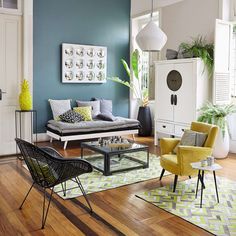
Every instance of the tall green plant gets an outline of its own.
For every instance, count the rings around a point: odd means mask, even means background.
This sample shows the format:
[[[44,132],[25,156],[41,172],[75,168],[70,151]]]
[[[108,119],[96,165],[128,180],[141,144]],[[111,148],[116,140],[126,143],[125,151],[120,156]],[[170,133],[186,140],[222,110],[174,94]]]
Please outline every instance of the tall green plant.
[[[207,43],[205,39],[201,36],[196,37],[198,38],[193,38],[191,43],[184,42],[180,44],[179,48],[182,50],[183,54],[186,54],[191,57],[200,57],[203,61],[208,71],[210,77],[213,73],[214,61],[214,44],[212,43]]]
[[[121,59],[122,64],[126,72],[130,79],[130,83],[129,81],[121,80],[120,78],[116,77],[107,78],[113,81],[121,84],[130,88],[130,90],[134,93],[135,97],[139,99],[141,104],[139,105],[143,106],[147,106],[149,101],[148,100],[148,91],[146,90],[142,90],[141,85],[141,79],[139,76],[139,63],[140,55],[139,57],[139,52],[137,49],[132,53],[131,58],[131,70],[130,67],[129,68],[128,63],[123,59]],[[133,72],[133,78],[134,80],[131,79],[132,75]],[[136,83],[134,81],[135,79]]]
[[[214,105],[211,103],[207,102],[200,110],[199,108],[200,114],[199,118],[198,116],[198,121],[216,125],[221,129],[223,137],[225,136],[225,132],[228,127],[228,123],[226,117],[231,114],[236,113],[236,106],[232,104],[226,105],[224,106]]]

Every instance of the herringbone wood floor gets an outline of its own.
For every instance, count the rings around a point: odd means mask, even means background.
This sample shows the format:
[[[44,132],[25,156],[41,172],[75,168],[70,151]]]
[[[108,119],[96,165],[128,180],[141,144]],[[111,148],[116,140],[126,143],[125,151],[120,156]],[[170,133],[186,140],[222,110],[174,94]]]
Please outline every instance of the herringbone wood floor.
[[[156,187],[168,184],[174,179],[172,175],[164,177],[161,182],[157,179],[152,180],[98,193],[91,194],[89,198],[96,213],[91,216],[86,210],[80,202],[85,203],[82,197],[76,199],[68,200],[63,200],[56,195],[54,195],[47,222],[44,230],[40,230],[42,207],[42,192],[38,189],[33,189],[22,211],[18,210],[19,205],[31,184],[31,179],[28,172],[22,166],[22,162],[14,157],[0,158],[0,235],[85,235],[168,235],[210,235],[207,232],[181,219],[135,197],[135,193]],[[230,154],[227,159],[216,161],[225,167],[221,170],[217,174],[231,179],[236,180],[236,155]],[[72,157],[80,155],[79,143],[75,142],[69,143],[67,151],[63,151],[61,142],[53,142],[53,144],[45,143],[40,143],[41,146],[50,145],[57,149],[64,157]],[[136,139],[139,142],[148,144],[152,153],[159,154],[159,149],[154,147],[152,137]],[[187,179],[183,176],[180,180]]]

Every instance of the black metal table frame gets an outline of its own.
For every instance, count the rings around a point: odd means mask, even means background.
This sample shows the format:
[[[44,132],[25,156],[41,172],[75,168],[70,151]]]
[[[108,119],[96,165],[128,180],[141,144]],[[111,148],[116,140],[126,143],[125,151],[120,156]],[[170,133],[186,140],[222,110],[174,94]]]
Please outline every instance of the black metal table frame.
[[[120,150],[109,152],[105,152],[97,148],[96,146],[87,144],[82,142],[81,145],[81,159],[85,158],[84,157],[84,149],[88,149],[96,152],[103,155],[104,157],[104,170],[101,169],[93,165],[93,168],[103,173],[103,175],[108,176],[113,174],[114,173],[131,170],[143,168],[148,168],[149,166],[149,147],[147,146],[142,147],[128,150]],[[118,157],[123,154],[139,152],[140,151],[146,151],[147,153],[147,162],[145,162],[135,158],[127,156],[122,156],[125,158],[131,159],[133,161],[141,164],[143,164],[138,166],[125,168],[117,170],[111,171],[110,168],[110,159],[113,155],[114,156],[118,155]]]
[[[204,171],[203,169],[201,174],[201,170],[199,170],[198,173],[198,178],[197,182],[196,193],[195,198],[197,198],[198,189],[199,183],[200,180],[201,184],[201,195],[200,204],[200,208],[202,208],[202,203],[203,193],[203,189],[205,189],[204,178]],[[215,185],[216,194],[217,198],[217,202],[219,203],[219,198],[217,184],[215,171],[213,171],[213,173]]]
[[[32,129],[31,136],[31,143],[33,143],[33,130],[35,130],[35,135],[36,133],[35,139],[35,143],[37,146],[37,139],[38,141],[37,134],[37,111],[35,110],[15,110],[15,133],[16,139],[18,136],[21,140],[22,136],[22,124],[21,126],[22,120],[22,116],[21,118],[22,113],[31,113],[31,131]],[[19,114],[19,137],[18,134],[18,123],[17,114]],[[16,144],[16,154],[18,153],[18,149]],[[35,125],[33,125],[34,118],[35,116]]]

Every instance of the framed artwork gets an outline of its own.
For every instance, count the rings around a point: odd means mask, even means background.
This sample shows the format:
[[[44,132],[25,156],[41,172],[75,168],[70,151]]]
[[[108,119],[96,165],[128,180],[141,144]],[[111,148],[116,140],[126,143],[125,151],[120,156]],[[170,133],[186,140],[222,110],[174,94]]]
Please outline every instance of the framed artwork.
[[[105,83],[107,75],[107,48],[102,46],[94,46],[88,45],[72,44],[62,43],[62,82],[65,83]]]

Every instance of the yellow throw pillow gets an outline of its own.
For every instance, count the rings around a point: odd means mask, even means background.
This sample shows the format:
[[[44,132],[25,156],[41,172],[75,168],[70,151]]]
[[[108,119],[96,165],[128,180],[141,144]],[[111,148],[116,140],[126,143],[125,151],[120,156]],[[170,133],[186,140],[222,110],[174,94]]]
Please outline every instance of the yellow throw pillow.
[[[84,121],[92,121],[92,110],[91,106],[87,106],[85,107],[74,107],[73,110],[78,113],[80,113],[80,114],[84,119]]]

